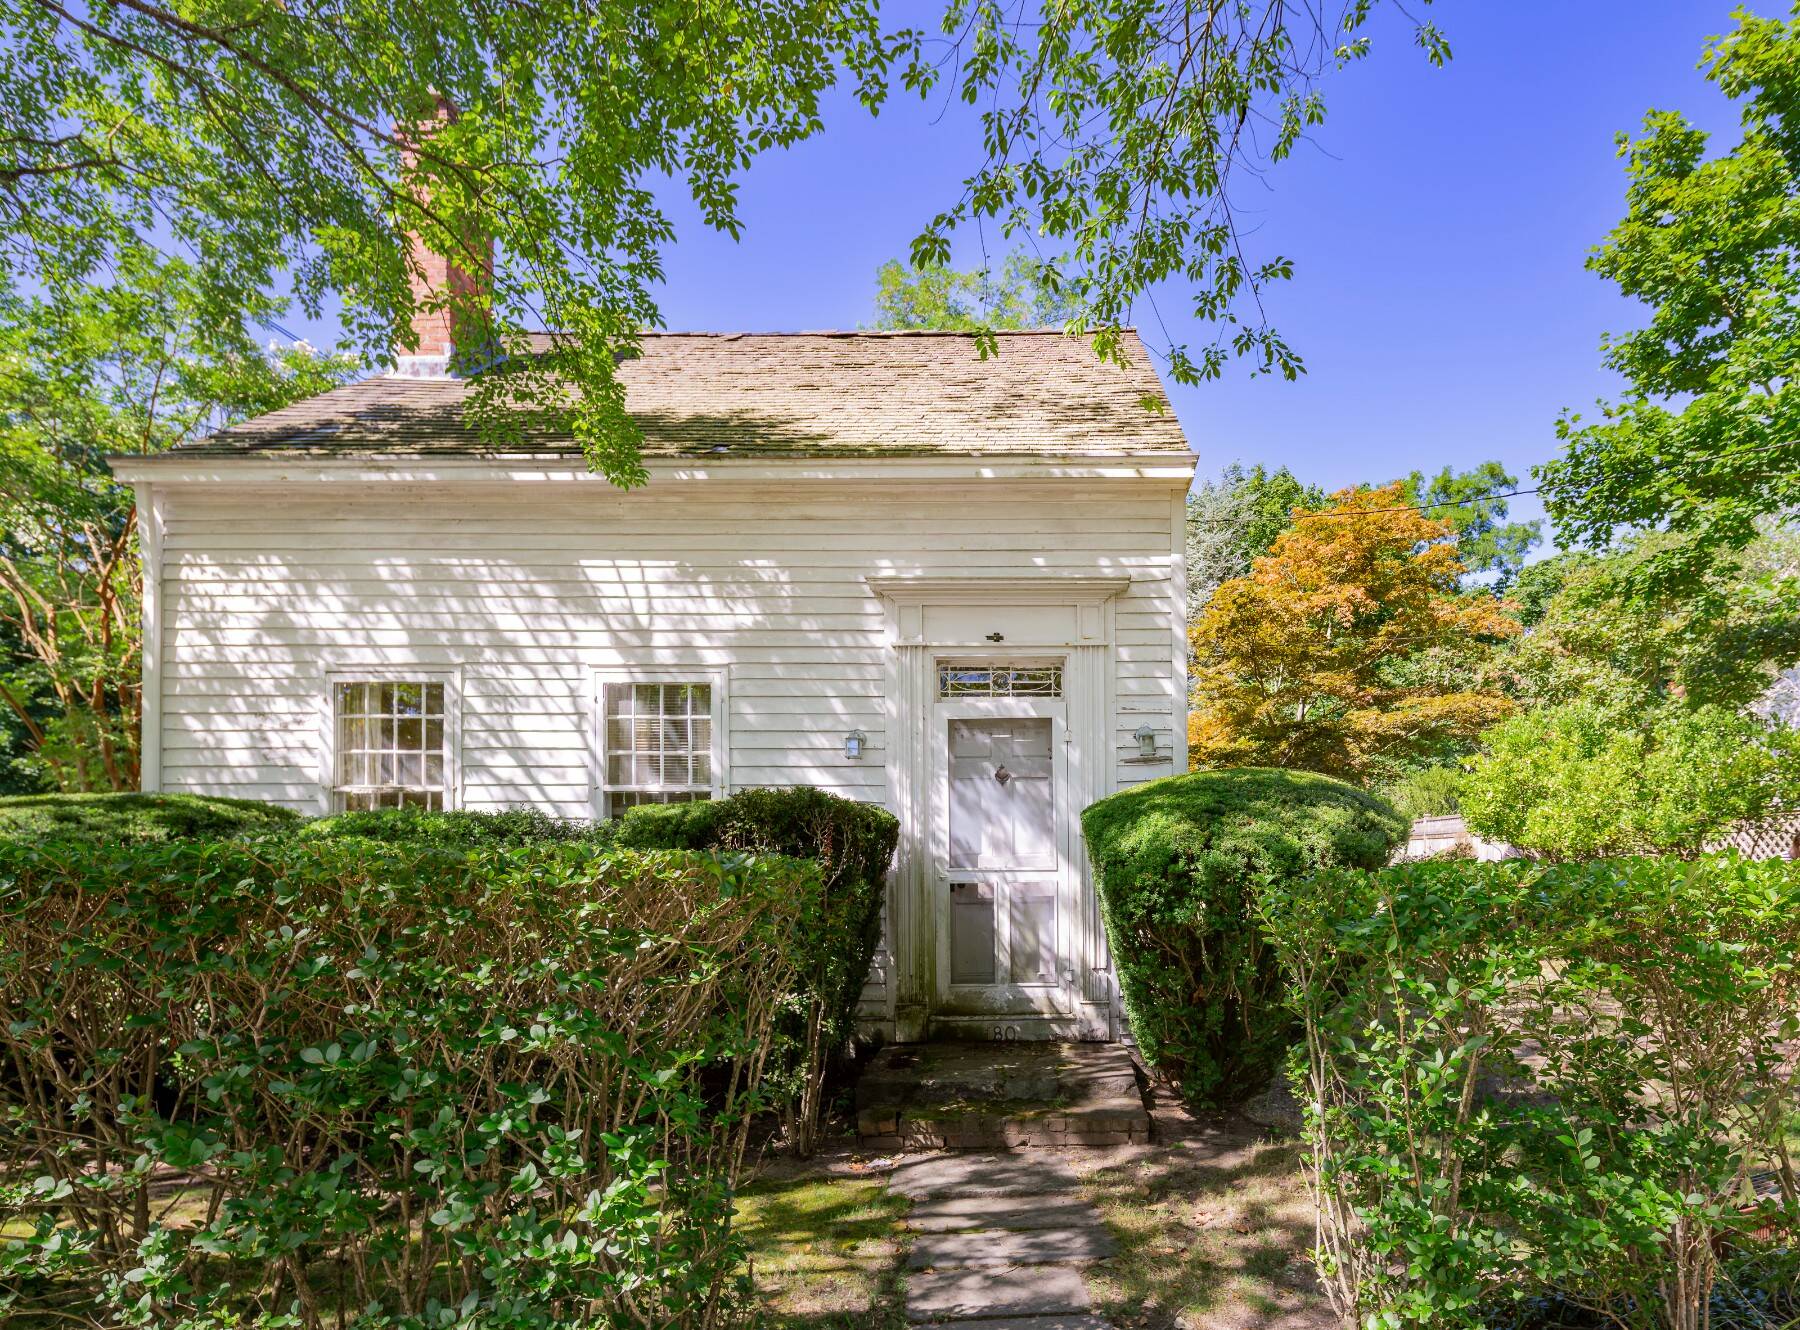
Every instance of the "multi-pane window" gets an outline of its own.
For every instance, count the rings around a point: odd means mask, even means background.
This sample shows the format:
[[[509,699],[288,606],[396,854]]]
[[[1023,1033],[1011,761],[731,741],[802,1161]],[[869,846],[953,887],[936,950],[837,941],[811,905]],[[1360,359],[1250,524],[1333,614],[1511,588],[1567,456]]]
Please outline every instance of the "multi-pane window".
[[[1058,698],[1062,696],[1063,667],[1059,664],[1001,666],[951,663],[939,665],[939,698],[977,697],[1035,697]]]
[[[608,815],[615,816],[638,804],[682,802],[709,798],[713,787],[713,689],[708,683],[608,682],[603,685],[604,734],[603,781]]]
[[[372,680],[334,683],[333,690],[335,740],[333,798],[336,808],[347,811],[412,806],[439,810],[447,806],[449,771],[445,683],[441,682]]]

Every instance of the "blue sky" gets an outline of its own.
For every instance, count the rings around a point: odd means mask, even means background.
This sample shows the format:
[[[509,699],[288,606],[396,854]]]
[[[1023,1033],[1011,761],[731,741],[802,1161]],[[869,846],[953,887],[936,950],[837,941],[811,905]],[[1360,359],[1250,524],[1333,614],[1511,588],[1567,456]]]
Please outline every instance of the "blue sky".
[[[1680,109],[1710,129],[1731,131],[1736,114],[1695,69],[1706,39],[1730,25],[1724,0],[1444,0],[1432,9],[1456,57],[1435,70],[1391,23],[1378,29],[1375,55],[1325,83],[1330,118],[1307,147],[1244,201],[1258,252],[1284,252],[1297,262],[1296,278],[1273,293],[1270,315],[1309,365],[1297,384],[1233,371],[1222,381],[1172,391],[1178,414],[1209,475],[1230,461],[1290,466],[1301,477],[1330,487],[1498,457],[1517,473],[1554,453],[1557,412],[1590,404],[1615,386],[1599,365],[1600,333],[1637,322],[1639,309],[1582,267],[1586,253],[1622,215],[1624,182],[1613,135],[1635,129],[1651,105]],[[681,239],[669,256],[662,305],[670,329],[785,330],[852,327],[871,320],[875,267],[899,254],[976,159],[967,120],[901,97],[873,121],[845,100],[834,104],[823,136],[756,164],[743,184],[741,242],[711,234],[671,195]],[[1203,342],[1206,330],[1179,324],[1183,300],[1158,300],[1172,338]],[[958,255],[972,265],[980,250],[970,235]],[[1523,499],[1514,515],[1537,516],[1535,500]]]

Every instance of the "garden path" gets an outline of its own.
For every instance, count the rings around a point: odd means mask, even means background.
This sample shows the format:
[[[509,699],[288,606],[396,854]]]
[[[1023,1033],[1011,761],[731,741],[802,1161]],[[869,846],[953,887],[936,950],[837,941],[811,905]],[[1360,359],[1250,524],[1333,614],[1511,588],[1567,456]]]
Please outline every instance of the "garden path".
[[[905,1312],[911,1323],[954,1326],[956,1330],[1110,1330],[1106,1323],[1093,1315],[1081,1268],[1114,1254],[1115,1247],[1097,1212],[1081,1197],[1078,1178],[1065,1160],[1043,1151],[1007,1154],[950,1154],[915,1157],[895,1168],[888,1187],[913,1202],[905,1223],[917,1233],[907,1261]]]

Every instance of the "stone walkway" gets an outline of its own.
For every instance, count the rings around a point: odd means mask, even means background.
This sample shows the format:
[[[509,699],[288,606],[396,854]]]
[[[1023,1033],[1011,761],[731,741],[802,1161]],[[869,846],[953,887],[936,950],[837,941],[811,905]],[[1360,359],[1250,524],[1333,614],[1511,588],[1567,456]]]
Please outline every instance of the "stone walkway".
[[[913,1202],[906,1223],[916,1233],[906,1273],[906,1316],[914,1323],[955,1326],[955,1330],[1110,1330],[1093,1314],[1080,1267],[1111,1256],[1116,1248],[1096,1212],[1080,1198],[1077,1178],[1064,1159],[1046,1152],[1029,1151],[1013,1154],[924,1155],[899,1165],[890,1176],[889,1187]]]

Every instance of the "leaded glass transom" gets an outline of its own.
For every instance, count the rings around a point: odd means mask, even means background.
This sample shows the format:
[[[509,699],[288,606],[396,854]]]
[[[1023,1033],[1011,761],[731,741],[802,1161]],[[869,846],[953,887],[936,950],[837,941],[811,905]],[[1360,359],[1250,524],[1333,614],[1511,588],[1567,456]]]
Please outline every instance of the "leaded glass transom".
[[[939,665],[939,698],[991,697],[1041,697],[1058,698],[1062,697],[1063,667],[1059,664],[1027,665],[969,665],[952,663]]]

